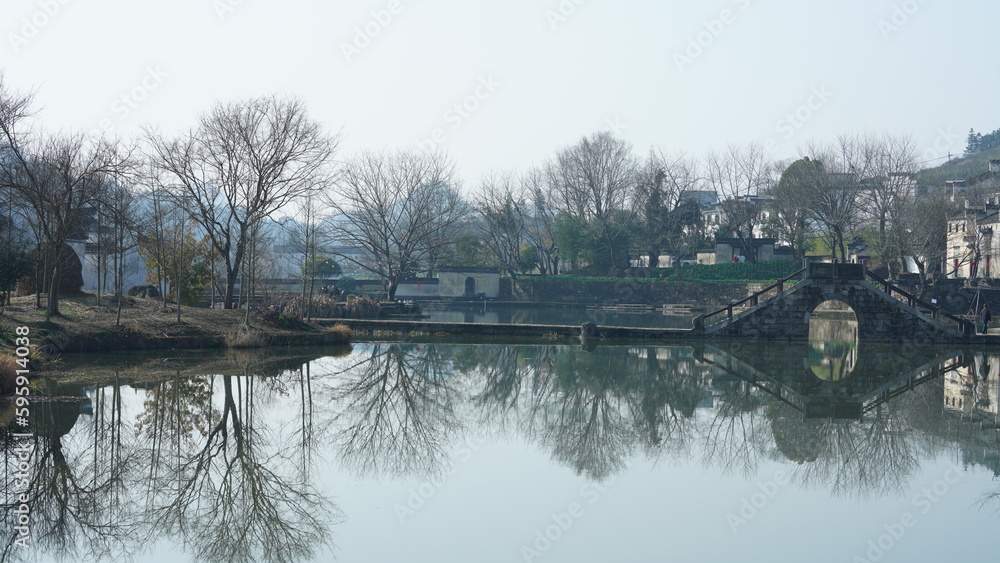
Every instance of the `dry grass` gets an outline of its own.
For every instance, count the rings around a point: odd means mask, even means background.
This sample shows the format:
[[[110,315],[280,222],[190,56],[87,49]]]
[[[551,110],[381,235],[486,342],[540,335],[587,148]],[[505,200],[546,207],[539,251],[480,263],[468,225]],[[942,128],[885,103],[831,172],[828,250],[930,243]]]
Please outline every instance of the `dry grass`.
[[[16,362],[16,357],[8,355],[2,355],[0,358],[0,396],[13,394],[16,388],[16,371],[21,368]]]
[[[105,296],[98,307],[95,294],[84,294],[79,296],[64,298],[59,302],[62,315],[54,317],[50,323],[45,323],[44,310],[35,308],[34,296],[16,297],[12,305],[0,319],[0,352],[14,349],[15,327],[26,326],[31,328],[30,338],[33,352],[47,339],[61,333],[73,338],[86,338],[97,343],[104,341],[114,344],[125,339],[130,343],[148,341],[153,342],[162,338],[185,337],[186,341],[208,339],[224,339],[230,348],[249,348],[269,345],[276,342],[294,342],[299,335],[307,333],[319,336],[327,330],[307,323],[297,322],[292,326],[275,325],[254,311],[249,330],[244,327],[246,311],[184,307],[181,312],[181,321],[177,323],[176,310],[172,304],[164,308],[161,300],[132,297],[123,298],[120,326],[116,326],[117,310],[117,298]],[[346,326],[333,329],[344,344],[353,341],[353,333]],[[36,364],[36,369],[42,369],[41,364]]]
[[[259,331],[243,326],[226,334],[225,341],[228,348],[238,349],[245,348],[259,348],[267,345],[267,338],[265,334]]]
[[[342,344],[349,344],[352,342],[354,334],[351,328],[344,324],[337,324],[328,329],[338,337],[337,343]]]
[[[348,298],[343,307],[344,311],[342,316],[346,318],[357,319],[375,319],[379,318],[381,311],[381,303],[376,299],[366,295],[363,295],[358,297]]]
[[[243,323],[245,311],[236,310],[217,310],[183,307],[181,313],[181,323],[177,323],[175,306],[171,305],[165,308],[160,300],[131,297],[123,297],[121,325],[137,328],[150,336],[192,336],[225,333]],[[99,308],[95,294],[86,293],[79,296],[60,298],[60,316],[52,318],[53,328],[82,335],[98,334],[114,329],[117,315],[117,297],[103,296]],[[44,328],[45,310],[36,308],[34,296],[14,297],[14,302],[0,321],[0,325],[8,328],[23,325]],[[33,328],[32,341],[39,337]]]

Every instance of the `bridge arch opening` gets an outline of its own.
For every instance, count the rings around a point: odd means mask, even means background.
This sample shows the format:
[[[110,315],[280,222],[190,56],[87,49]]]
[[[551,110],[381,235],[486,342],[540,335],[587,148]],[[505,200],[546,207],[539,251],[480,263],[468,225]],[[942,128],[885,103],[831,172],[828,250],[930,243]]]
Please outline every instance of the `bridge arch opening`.
[[[809,315],[809,370],[817,377],[825,381],[836,382],[848,377],[856,367],[858,358],[859,324],[857,315],[851,306],[842,300],[831,299],[818,304]]]

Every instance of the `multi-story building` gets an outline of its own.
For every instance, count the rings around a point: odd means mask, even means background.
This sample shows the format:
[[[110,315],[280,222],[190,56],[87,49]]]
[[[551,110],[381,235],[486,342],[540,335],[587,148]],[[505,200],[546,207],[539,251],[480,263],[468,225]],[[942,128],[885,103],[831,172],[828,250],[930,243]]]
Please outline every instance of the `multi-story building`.
[[[988,172],[966,180],[954,180],[946,182],[954,200],[964,200],[965,209],[949,219],[947,227],[946,260],[944,271],[951,278],[1000,278],[1000,264],[997,259],[1000,248],[1000,160],[991,160]]]

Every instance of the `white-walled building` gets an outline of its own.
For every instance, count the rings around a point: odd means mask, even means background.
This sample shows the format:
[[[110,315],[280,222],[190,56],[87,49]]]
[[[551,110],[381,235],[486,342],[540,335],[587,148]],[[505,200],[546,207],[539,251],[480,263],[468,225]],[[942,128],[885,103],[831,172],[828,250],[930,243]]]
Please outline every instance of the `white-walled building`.
[[[116,265],[115,257],[107,253],[99,254],[97,243],[76,240],[67,242],[76,253],[83,266],[83,291],[96,292],[99,285],[103,293],[113,293],[116,279],[115,269]],[[123,263],[123,289],[126,293],[131,287],[148,285],[152,282],[155,286],[145,261],[137,247],[131,247],[124,252]]]
[[[498,270],[494,268],[458,267],[444,267],[439,270],[439,278],[415,278],[401,282],[397,288],[396,295],[397,299],[462,298],[473,299],[482,296],[488,299],[497,299],[500,295],[500,275]]]

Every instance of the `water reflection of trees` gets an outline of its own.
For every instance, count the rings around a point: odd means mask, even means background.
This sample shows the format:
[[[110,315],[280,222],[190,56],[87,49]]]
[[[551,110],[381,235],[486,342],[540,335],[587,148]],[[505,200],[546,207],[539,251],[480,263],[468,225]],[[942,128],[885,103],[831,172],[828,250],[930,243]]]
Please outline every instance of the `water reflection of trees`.
[[[714,356],[691,348],[602,348],[588,354],[566,347],[516,348],[483,347],[480,363],[464,357],[466,369],[482,374],[482,390],[473,397],[485,422],[509,427],[513,420],[521,431],[539,440],[562,463],[593,478],[603,478],[621,469],[638,446],[654,457],[670,451],[678,457],[699,442],[706,465],[753,476],[765,460],[788,459],[800,464],[795,476],[807,486],[822,486],[841,496],[864,496],[897,492],[907,485],[923,455],[940,447],[940,436],[915,432],[914,428],[933,428],[941,413],[940,385],[923,385],[886,401],[864,395],[911,371],[927,374],[935,353],[929,350],[872,350],[857,376],[827,398],[830,386],[810,374],[807,349],[783,346],[763,355],[738,347],[733,352],[748,357],[749,364],[716,349]],[[873,406],[860,419],[848,420],[815,412],[838,412],[836,408],[823,406],[827,400],[836,405],[854,400]],[[696,406],[712,404],[705,412],[709,415],[696,424]],[[777,374],[766,383],[758,379],[763,370]],[[788,399],[788,393],[797,396],[798,405]]]
[[[919,464],[920,446],[909,431],[909,427],[899,412],[888,408],[870,418],[860,421],[829,419],[806,419],[786,405],[773,405],[768,410],[768,417],[772,419],[776,447],[786,458],[799,464],[793,475],[794,479],[804,485],[827,489],[834,495],[863,498],[903,492]]]
[[[697,404],[705,394],[691,365],[670,354],[660,357],[661,349],[652,347],[632,350],[601,348],[585,353],[573,348],[551,346],[532,348],[495,348],[481,359],[479,371],[483,376],[481,391],[474,396],[487,424],[507,426],[513,417],[520,431],[537,440],[553,453],[554,458],[578,472],[601,480],[622,469],[638,446],[658,456],[666,451],[675,456],[688,446],[692,418]]]
[[[581,473],[602,480],[624,468],[635,444],[634,428],[628,416],[627,403],[618,391],[628,376],[627,358],[602,349],[591,353],[574,353],[560,354],[553,368],[554,379],[539,393],[529,416],[527,429],[542,444],[551,450],[555,459]]]
[[[450,360],[433,345],[378,344],[371,347],[365,354],[364,361],[337,376],[344,380],[333,389],[333,399],[339,404],[337,441],[341,445],[342,459],[359,474],[436,474],[444,468],[447,457],[447,447],[453,436],[461,431],[462,425],[456,413],[459,392],[453,387],[454,375],[449,368]]]
[[[309,456],[296,450],[310,446],[308,441],[286,440],[271,416],[259,417],[257,412],[279,394],[289,394],[296,384],[305,385],[306,372],[285,372],[282,378],[260,371],[260,364],[251,358],[230,358],[230,376],[189,378],[179,377],[138,385],[147,391],[141,413],[123,413],[122,386],[116,375],[111,384],[93,391],[92,420],[80,425],[81,401],[36,402],[32,406],[32,426],[36,451],[29,474],[33,475],[26,492],[12,487],[13,471],[5,472],[4,521],[11,521],[18,494],[27,493],[31,510],[32,551],[13,551],[9,542],[4,557],[45,554],[67,560],[99,559],[125,560],[145,549],[144,542],[173,540],[194,552],[199,561],[290,561],[310,559],[331,546],[331,527],[340,517],[335,505],[312,485],[301,465]],[[10,433],[4,432],[4,459],[9,470],[16,459]],[[309,406],[303,404],[301,428],[310,427]],[[64,396],[73,388],[53,389],[52,394]]]
[[[687,454],[691,448],[694,429],[694,415],[699,404],[710,396],[704,385],[706,372],[698,368],[694,359],[687,349],[646,347],[632,351],[637,358],[629,373],[631,383],[628,395],[635,428],[643,446],[651,455],[658,458],[664,455],[677,459]]]
[[[514,430],[539,442],[560,463],[594,479],[603,479],[621,470],[639,448],[654,457],[683,457],[698,443],[707,465],[746,475],[754,474],[763,461],[786,458],[803,464],[798,473],[804,484],[825,484],[837,494],[872,494],[899,490],[911,476],[926,445],[907,430],[916,424],[913,407],[904,397],[868,413],[861,421],[810,418],[782,398],[780,389],[763,390],[746,377],[755,368],[737,360],[706,359],[704,352],[685,348],[600,348],[592,352],[561,346],[450,347],[445,355],[438,346],[374,345],[362,363],[346,371],[347,382],[338,387],[344,419],[342,458],[360,472],[432,472],[442,467],[451,435],[465,430],[457,405],[465,400],[455,378],[477,382],[468,399],[478,422],[506,434]],[[783,347],[771,356],[752,360],[771,370],[793,369],[809,379],[803,383],[783,382],[809,398],[826,384],[809,375],[807,349],[803,346],[800,355]],[[861,369],[891,372],[901,367],[897,359],[891,366],[871,362]],[[711,406],[702,422],[696,422],[698,406]],[[863,392],[850,387],[848,395]]]
[[[81,385],[62,389],[63,400],[34,403],[31,407],[30,431],[33,435],[29,446],[34,450],[27,473],[30,477],[26,489],[11,487],[17,457],[14,448],[27,442],[15,442],[8,433],[4,442],[4,458],[7,465],[4,501],[0,507],[10,523],[21,494],[26,495],[30,509],[31,546],[35,549],[53,553],[62,558],[73,560],[90,559],[102,556],[119,557],[127,553],[139,536],[134,520],[135,509],[128,501],[128,486],[141,467],[133,432],[122,416],[120,386],[114,386],[96,393],[92,406],[95,420],[88,434],[64,443],[80,414],[83,401],[66,397],[85,397]],[[5,545],[4,559],[15,557],[14,534]],[[48,382],[49,392],[55,385]]]
[[[357,353],[328,367],[297,361],[276,372],[251,357],[232,358],[225,376],[168,377],[143,386],[146,400],[134,418],[123,412],[121,386],[114,384],[95,391],[93,421],[80,432],[67,433],[79,415],[78,403],[54,403],[50,424],[42,407],[37,409],[38,456],[31,491],[40,547],[70,559],[134,551],[151,532],[183,542],[200,560],[306,560],[330,542],[330,525],[340,518],[335,506],[310,483],[312,452],[322,444],[335,442],[341,462],[361,475],[435,475],[444,470],[459,436],[484,428],[498,437],[519,434],[547,449],[558,463],[597,481],[621,472],[638,453],[657,460],[684,460],[698,453],[707,466],[744,475],[755,475],[763,462],[788,459],[798,464],[793,477],[803,486],[823,488],[842,496],[871,496],[903,490],[925,455],[956,444],[942,407],[942,378],[932,350],[862,350],[852,377],[828,383],[810,374],[807,346],[755,347],[600,347],[590,353],[568,346],[484,346],[377,344],[358,347]],[[906,383],[907,369],[928,376],[925,382],[896,395],[889,392]],[[847,419],[823,404],[858,404],[859,419]],[[298,406],[279,413],[267,409],[278,398]]]
[[[283,383],[254,373],[252,362],[243,366],[245,377],[221,375],[222,397],[218,412],[207,406],[201,411],[207,415],[203,438],[192,450],[175,456],[156,454],[150,481],[157,491],[152,495],[148,516],[153,528],[181,538],[194,550],[200,561],[292,561],[313,557],[317,549],[328,545],[331,539],[329,526],[338,515],[332,503],[315,489],[301,471],[296,471],[294,444],[280,444],[268,423],[257,416],[258,406],[269,392],[284,391]],[[182,418],[178,417],[176,432],[183,433]]]

